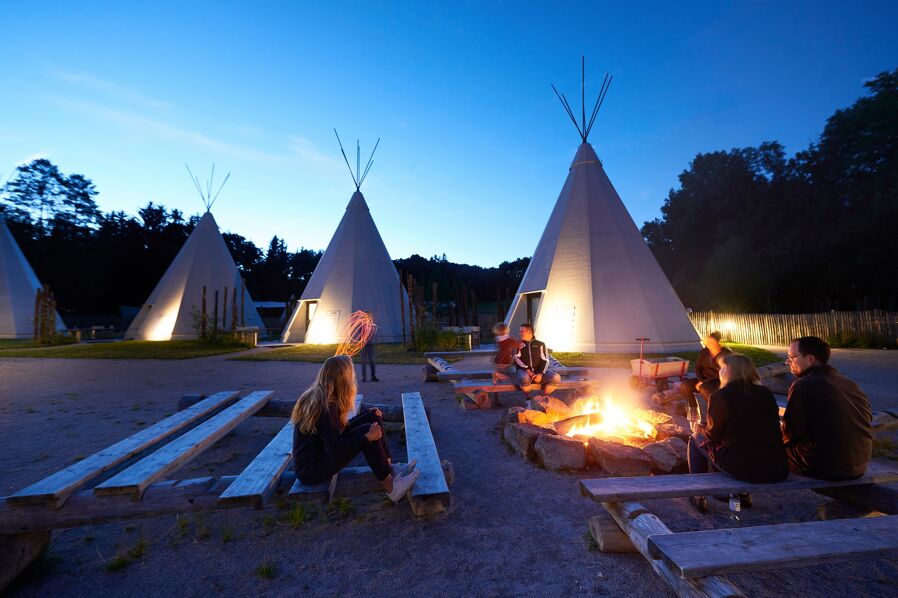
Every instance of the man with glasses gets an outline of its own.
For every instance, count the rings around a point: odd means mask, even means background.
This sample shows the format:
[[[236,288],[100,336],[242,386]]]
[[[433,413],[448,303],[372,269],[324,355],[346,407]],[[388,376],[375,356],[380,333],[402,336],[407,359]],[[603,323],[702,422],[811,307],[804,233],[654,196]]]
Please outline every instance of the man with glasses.
[[[783,418],[783,435],[790,468],[793,472],[812,477],[833,480],[854,479],[864,474],[871,457],[873,436],[871,407],[867,397],[856,383],[840,374],[828,364],[831,351],[826,342],[817,337],[809,336],[794,339],[789,346],[786,362],[797,379],[789,389],[787,406]]]

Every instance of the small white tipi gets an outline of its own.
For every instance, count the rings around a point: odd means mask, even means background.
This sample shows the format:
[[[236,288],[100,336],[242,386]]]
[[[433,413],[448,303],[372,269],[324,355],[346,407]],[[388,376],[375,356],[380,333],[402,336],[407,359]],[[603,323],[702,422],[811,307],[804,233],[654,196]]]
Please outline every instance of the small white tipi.
[[[41,285],[32,269],[8,228],[2,216],[0,216],[0,339],[34,338],[34,324],[36,295]],[[57,313],[56,318],[56,330],[65,331],[65,325]]]
[[[553,350],[584,352],[627,352],[640,350],[640,338],[650,339],[645,342],[646,352],[666,352],[700,349],[699,338],[682,304],[611,183],[587,137],[610,82],[607,74],[590,119],[578,124],[565,97],[558,96],[581,135],[582,141],[570,166],[569,173],[506,318],[513,331],[523,322],[534,323],[535,334]]]
[[[350,170],[356,189],[337,228],[288,321],[282,335],[282,342],[327,344],[343,342],[343,325],[348,317],[357,310],[371,312],[377,327],[376,342],[399,342],[403,340],[403,314],[408,314],[408,299],[401,285],[397,271],[373,220],[360,187],[370,169],[374,151],[366,168],[360,174],[358,159],[356,172]]]
[[[207,330],[212,328],[214,320],[216,291],[218,295],[218,329],[230,330],[234,321],[233,310],[237,309],[237,326],[254,326],[264,333],[264,325],[247,290],[210,209],[214,200],[200,190],[207,210],[127,330],[125,338],[137,340],[173,340],[197,338],[200,332],[205,287]]]

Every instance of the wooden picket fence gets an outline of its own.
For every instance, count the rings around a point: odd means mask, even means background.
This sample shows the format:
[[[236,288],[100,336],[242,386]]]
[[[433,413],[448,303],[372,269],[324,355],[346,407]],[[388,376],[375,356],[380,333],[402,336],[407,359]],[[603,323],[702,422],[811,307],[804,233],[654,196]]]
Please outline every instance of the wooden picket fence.
[[[795,337],[811,335],[828,340],[860,338],[880,339],[893,343],[898,339],[898,313],[879,310],[862,311],[836,311],[808,314],[744,314],[713,312],[693,312],[689,314],[695,328],[701,336],[713,331],[720,331],[725,340],[753,345],[786,345]]]

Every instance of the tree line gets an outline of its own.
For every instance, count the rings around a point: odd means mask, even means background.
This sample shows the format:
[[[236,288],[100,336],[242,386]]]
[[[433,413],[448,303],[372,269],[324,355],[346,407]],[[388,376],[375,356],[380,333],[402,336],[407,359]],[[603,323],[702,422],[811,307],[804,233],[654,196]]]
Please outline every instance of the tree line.
[[[895,309],[898,296],[898,236],[894,231],[898,216],[898,68],[866,82],[866,93],[848,108],[837,110],[827,121],[819,139],[790,158],[776,140],[749,147],[699,154],[679,176],[679,186],[669,192],[658,217],[640,230],[683,301],[689,308],[725,311],[791,312],[876,307]],[[200,219],[150,201],[133,216],[121,211],[101,212],[96,203],[97,190],[92,180],[81,174],[64,174],[47,158],[20,165],[0,191],[0,211],[41,281],[52,286],[61,314],[116,314],[121,306],[140,306],[148,296]],[[416,254],[394,262],[404,276],[411,274],[430,302],[434,282],[440,302],[454,301],[463,293],[481,305],[497,302],[506,309],[530,261],[526,256],[491,268],[453,263],[445,255],[426,258]],[[235,232],[223,236],[255,300],[284,301],[300,296],[321,256],[321,251],[304,248],[291,252],[277,235],[263,249]]]

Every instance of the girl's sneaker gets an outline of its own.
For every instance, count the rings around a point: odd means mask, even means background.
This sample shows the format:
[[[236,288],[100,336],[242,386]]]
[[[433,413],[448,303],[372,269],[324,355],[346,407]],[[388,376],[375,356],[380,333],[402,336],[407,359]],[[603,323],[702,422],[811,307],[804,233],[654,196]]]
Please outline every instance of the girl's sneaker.
[[[415,470],[405,475],[401,475],[393,479],[393,490],[386,495],[395,503],[397,503],[401,501],[411,489],[418,478],[421,471]]]

